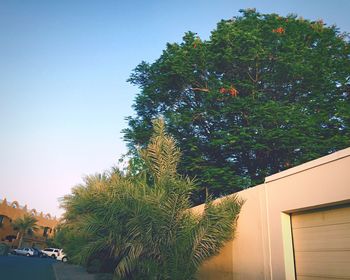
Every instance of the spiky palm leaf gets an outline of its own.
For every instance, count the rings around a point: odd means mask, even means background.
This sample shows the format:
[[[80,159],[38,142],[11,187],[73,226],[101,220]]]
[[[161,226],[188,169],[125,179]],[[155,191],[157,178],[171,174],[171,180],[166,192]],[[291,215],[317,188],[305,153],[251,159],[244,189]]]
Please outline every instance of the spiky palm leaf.
[[[170,136],[166,134],[164,120],[162,119],[158,119],[153,121],[154,131],[154,135],[151,139],[147,149],[140,151],[140,156],[145,162],[156,182],[157,183],[161,183],[161,180],[165,180],[175,176],[176,174],[176,169],[181,155],[180,150],[176,147],[175,140]]]

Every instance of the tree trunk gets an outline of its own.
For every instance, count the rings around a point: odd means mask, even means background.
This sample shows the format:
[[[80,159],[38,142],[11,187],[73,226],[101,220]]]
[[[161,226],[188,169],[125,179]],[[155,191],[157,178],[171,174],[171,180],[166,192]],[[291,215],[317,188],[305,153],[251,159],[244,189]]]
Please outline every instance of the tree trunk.
[[[19,233],[21,234],[19,234],[20,238],[19,241],[18,248],[21,248],[23,241],[24,234]]]

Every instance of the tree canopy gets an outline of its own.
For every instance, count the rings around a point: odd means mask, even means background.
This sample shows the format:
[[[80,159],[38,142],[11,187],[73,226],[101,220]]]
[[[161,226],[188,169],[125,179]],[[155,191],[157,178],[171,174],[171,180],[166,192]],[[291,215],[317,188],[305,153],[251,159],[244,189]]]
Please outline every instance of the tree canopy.
[[[220,21],[208,40],[202,40],[193,32],[185,33],[182,43],[168,43],[159,58],[153,63],[141,62],[134,70],[128,81],[140,88],[134,104],[136,115],[128,118],[129,127],[124,130],[124,137],[131,149],[147,145],[152,131],[152,120],[160,115],[165,119],[168,130],[175,138],[183,154],[179,169],[180,173],[197,178],[200,186],[193,200],[201,203],[204,199],[204,189],[214,196],[221,196],[262,182],[264,177],[307,161],[349,146],[350,132],[350,48],[348,36],[335,26],[327,26],[322,20],[312,21],[293,15],[283,17],[276,14],[261,14],[252,9],[242,11],[242,16]]]

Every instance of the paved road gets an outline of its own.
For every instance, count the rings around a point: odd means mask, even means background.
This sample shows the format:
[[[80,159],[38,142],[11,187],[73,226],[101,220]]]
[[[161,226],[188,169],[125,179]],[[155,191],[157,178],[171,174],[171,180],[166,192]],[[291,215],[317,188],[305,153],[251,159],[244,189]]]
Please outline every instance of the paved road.
[[[54,271],[53,273],[52,264],[56,262],[55,260],[48,258],[40,258],[20,256],[10,256],[5,257],[0,255],[0,279],[3,280],[55,280]]]

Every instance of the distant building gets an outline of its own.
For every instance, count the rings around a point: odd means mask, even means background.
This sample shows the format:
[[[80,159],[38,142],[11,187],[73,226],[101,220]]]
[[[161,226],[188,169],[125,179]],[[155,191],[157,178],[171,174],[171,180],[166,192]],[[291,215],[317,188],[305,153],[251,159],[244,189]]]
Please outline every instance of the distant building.
[[[4,243],[8,245],[13,248],[17,247],[19,242],[18,238],[18,231],[13,228],[12,222],[18,218],[22,218],[25,214],[34,216],[38,220],[37,223],[38,230],[32,235],[25,235],[23,240],[22,247],[32,247],[41,248],[46,247],[46,243],[47,239],[53,237],[55,231],[59,221],[54,217],[49,214],[38,213],[35,209],[28,209],[26,205],[24,207],[20,206],[17,201],[9,202],[5,199],[0,200],[0,243]]]

